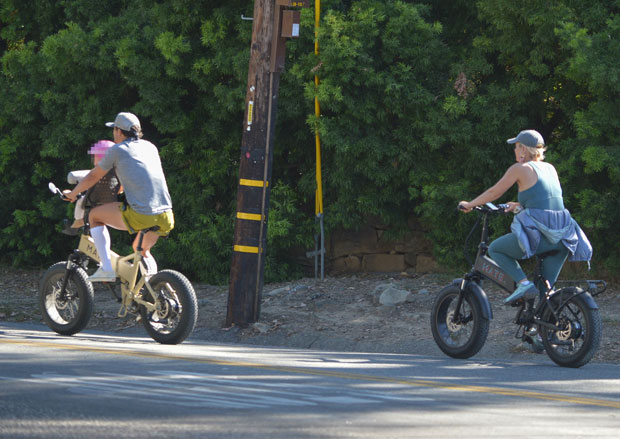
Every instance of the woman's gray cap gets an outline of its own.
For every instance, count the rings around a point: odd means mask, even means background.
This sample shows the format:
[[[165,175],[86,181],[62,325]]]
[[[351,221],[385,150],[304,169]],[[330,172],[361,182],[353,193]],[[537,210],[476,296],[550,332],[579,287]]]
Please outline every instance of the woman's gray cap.
[[[108,127],[117,127],[124,131],[131,131],[132,127],[136,126],[141,129],[140,121],[134,114],[127,112],[120,112],[115,118],[114,122],[107,122],[105,125]]]
[[[536,147],[540,144],[544,145],[545,143],[543,138],[541,134],[534,130],[524,130],[519,133],[515,138],[508,139],[507,143],[511,144],[520,143],[528,147]]]

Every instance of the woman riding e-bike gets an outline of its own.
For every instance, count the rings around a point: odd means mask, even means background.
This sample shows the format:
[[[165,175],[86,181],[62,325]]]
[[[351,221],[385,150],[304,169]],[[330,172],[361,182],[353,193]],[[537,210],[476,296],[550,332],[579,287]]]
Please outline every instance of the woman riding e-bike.
[[[509,233],[493,241],[488,248],[488,254],[517,284],[517,289],[503,302],[507,305],[515,305],[522,300],[535,299],[539,294],[539,289],[529,280],[517,260],[545,253],[547,255],[542,264],[542,275],[553,287],[567,258],[572,261],[590,261],[592,254],[592,248],[587,238],[577,223],[564,206],[561,187],[556,170],[551,164],[544,162],[545,143],[541,134],[534,130],[526,130],[521,132],[514,138],[508,139],[507,143],[515,145],[514,153],[516,161],[496,184],[471,201],[461,201],[458,208],[464,213],[470,212],[473,208],[496,200],[516,183],[518,187],[518,202],[509,202],[506,211],[516,213]],[[545,287],[541,285],[541,294]]]

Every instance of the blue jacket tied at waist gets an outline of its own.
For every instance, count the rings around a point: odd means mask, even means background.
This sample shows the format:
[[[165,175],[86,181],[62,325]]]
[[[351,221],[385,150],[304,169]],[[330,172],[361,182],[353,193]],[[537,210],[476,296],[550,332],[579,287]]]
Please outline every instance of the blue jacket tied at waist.
[[[578,224],[572,217],[567,209],[561,210],[550,210],[527,208],[515,216],[510,229],[517,237],[521,248],[525,254],[524,259],[529,258],[536,254],[542,234],[552,245],[562,240],[563,245],[569,250],[568,261],[590,261],[592,256],[592,247],[587,237]]]

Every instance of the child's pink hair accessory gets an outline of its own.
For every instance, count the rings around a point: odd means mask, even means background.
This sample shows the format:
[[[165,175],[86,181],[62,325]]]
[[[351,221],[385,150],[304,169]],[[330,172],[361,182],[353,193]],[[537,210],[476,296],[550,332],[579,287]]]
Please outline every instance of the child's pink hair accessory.
[[[107,140],[101,140],[96,143],[92,145],[88,153],[95,156],[100,159],[104,157],[107,151],[110,147],[114,145],[114,142]]]

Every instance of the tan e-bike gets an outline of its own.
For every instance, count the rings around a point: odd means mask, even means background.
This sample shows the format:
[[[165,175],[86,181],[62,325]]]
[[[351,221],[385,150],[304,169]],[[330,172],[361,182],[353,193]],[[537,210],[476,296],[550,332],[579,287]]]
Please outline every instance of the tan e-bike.
[[[196,324],[198,307],[195,292],[190,282],[182,273],[172,270],[163,270],[151,275],[142,261],[142,240],[146,232],[156,231],[156,227],[139,231],[137,251],[124,257],[112,252],[111,261],[120,281],[105,283],[120,304],[118,318],[133,314],[142,322],[149,335],[156,341],[163,344],[178,344],[185,340],[192,332]],[[80,237],[78,248],[71,253],[67,260],[55,263],[44,274],[40,282],[38,300],[43,319],[50,328],[59,334],[72,335],[82,331],[88,324],[93,312],[94,302],[94,290],[87,273],[89,262],[100,262],[99,256],[86,224]],[[61,197],[65,196],[50,182],[49,189]],[[116,291],[119,283],[121,294]]]

